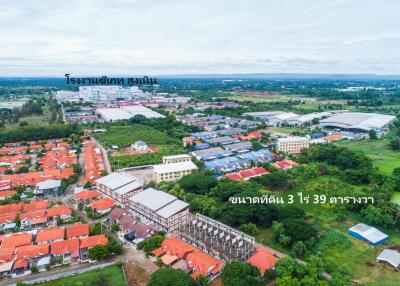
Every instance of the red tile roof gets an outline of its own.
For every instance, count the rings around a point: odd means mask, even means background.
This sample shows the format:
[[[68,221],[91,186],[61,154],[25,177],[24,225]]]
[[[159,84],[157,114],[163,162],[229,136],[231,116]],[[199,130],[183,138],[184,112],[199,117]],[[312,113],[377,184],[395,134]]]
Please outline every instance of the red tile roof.
[[[89,207],[98,211],[103,211],[108,209],[114,206],[115,202],[115,201],[111,199],[106,197],[96,201],[90,204],[89,203]]]
[[[3,238],[1,246],[3,248],[25,246],[23,245],[28,245],[32,244],[32,234],[28,233],[17,233],[10,236]]]
[[[56,242],[51,243],[51,254],[53,255],[60,254],[62,255],[66,253],[75,253],[75,255],[78,251],[78,257],[79,255],[79,239],[77,238],[72,238],[74,239],[70,239]],[[76,254],[75,257],[77,257]]]
[[[269,174],[269,172],[267,169],[259,167],[254,167],[254,168],[246,170],[242,170],[238,172],[233,173],[229,173],[224,176],[228,178],[228,179],[236,181],[243,180],[247,180],[254,177],[260,176],[265,174]]]
[[[97,245],[107,245],[108,241],[107,237],[104,235],[94,235],[96,236],[92,236],[83,238],[80,239],[80,249],[85,248],[89,248],[93,247]]]
[[[36,243],[60,239],[64,239],[65,235],[65,229],[62,227],[53,227],[49,228],[43,229],[38,232],[36,236]]]
[[[265,248],[258,248],[255,253],[251,257],[246,260],[246,262],[258,268],[260,272],[261,276],[263,276],[266,270],[269,269],[273,269],[277,260],[277,258],[275,257],[273,252]]]
[[[27,268],[28,266],[28,261],[24,259],[17,259],[14,264],[12,268],[13,270],[21,268]]]
[[[17,192],[12,190],[7,190],[9,191],[1,191],[0,193],[0,197],[1,197],[5,198],[14,196]]]
[[[93,199],[97,197],[101,196],[101,193],[94,191],[85,190],[77,194],[75,194],[75,198],[78,200],[86,200]]]
[[[180,258],[184,258],[187,254],[196,250],[197,249],[184,241],[172,236],[165,238],[160,248],[162,249],[164,253],[168,253],[169,255],[176,256]]]
[[[68,206],[64,205],[60,205],[62,206],[58,206],[50,208],[47,211],[47,217],[58,217],[62,216],[71,215],[72,213],[71,209]]]
[[[287,170],[295,166],[300,165],[294,161],[293,161],[289,159],[284,159],[284,160],[273,163],[271,164],[275,167],[280,169]]]
[[[66,238],[69,238],[83,236],[88,236],[89,234],[89,224],[85,224],[77,223],[75,224],[66,226]]]
[[[36,200],[28,203],[24,204],[23,209],[24,212],[29,212],[37,210],[43,210],[48,208],[48,200]]]
[[[49,254],[49,248],[50,244],[45,243],[47,244],[35,245],[28,245],[17,248],[16,253],[16,258],[19,259],[27,259],[38,258],[43,256]]]
[[[224,264],[222,262],[200,250],[196,250],[188,254],[186,258],[187,261],[189,266],[194,270],[192,277],[195,279],[200,275],[207,277],[209,273],[217,274],[222,268]]]

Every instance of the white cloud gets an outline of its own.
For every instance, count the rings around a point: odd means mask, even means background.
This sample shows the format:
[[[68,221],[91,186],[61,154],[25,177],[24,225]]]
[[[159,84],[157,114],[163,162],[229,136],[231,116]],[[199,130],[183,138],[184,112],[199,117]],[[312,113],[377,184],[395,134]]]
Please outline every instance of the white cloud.
[[[202,73],[285,72],[400,74],[400,35],[398,31],[400,20],[397,14],[400,9],[400,0],[332,0],[328,1],[314,0],[237,0],[113,1],[42,1],[22,0],[0,2],[0,75],[63,75],[66,71],[75,74],[149,74]]]

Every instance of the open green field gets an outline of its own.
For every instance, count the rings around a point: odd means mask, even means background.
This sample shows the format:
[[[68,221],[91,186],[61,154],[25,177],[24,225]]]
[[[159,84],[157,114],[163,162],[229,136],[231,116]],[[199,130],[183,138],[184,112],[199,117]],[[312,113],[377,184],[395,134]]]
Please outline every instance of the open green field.
[[[308,98],[298,95],[288,95],[277,93],[273,93],[271,94],[232,94],[227,96],[227,99],[231,100],[240,101],[262,102],[286,102],[289,100],[300,100],[308,102],[312,102],[316,100],[312,98]]]
[[[287,127],[272,127],[268,128],[269,131],[274,132],[290,135],[293,131],[297,131],[296,130],[295,128]]]
[[[386,139],[382,139],[380,140],[372,140],[350,141],[344,140],[334,143],[340,146],[344,146],[354,150],[363,152],[373,160],[373,164],[383,173],[387,175],[391,175],[394,168],[400,167],[400,152],[394,152],[387,146],[390,140]]]
[[[27,117],[21,117],[17,123],[6,123],[5,126],[6,130],[10,130],[18,127],[21,122],[26,121],[28,124],[28,126],[43,126],[49,124],[50,114],[48,107],[49,106],[44,106],[43,109],[43,115],[34,115]]]
[[[34,284],[40,286],[84,286],[102,285],[117,286],[127,286],[122,270],[120,266],[113,265],[100,269],[98,269],[60,279],[42,283]]]

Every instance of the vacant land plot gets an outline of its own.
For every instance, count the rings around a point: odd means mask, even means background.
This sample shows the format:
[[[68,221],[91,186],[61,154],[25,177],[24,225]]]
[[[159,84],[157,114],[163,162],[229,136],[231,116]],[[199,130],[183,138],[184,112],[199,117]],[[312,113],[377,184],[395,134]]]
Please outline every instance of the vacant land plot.
[[[48,106],[44,106],[43,109],[43,115],[34,115],[27,117],[21,117],[17,123],[9,123],[5,124],[6,129],[10,129],[17,128],[21,122],[27,121],[29,127],[30,126],[41,126],[48,125],[49,123],[50,117],[50,113],[48,109]]]
[[[359,151],[363,152],[373,160],[373,164],[383,173],[387,175],[391,175],[394,168],[400,167],[400,152],[394,152],[387,146],[389,142],[388,139],[383,139],[379,140],[373,140],[351,141],[342,141],[335,143],[338,145],[347,147],[353,150]]]
[[[177,154],[185,152],[185,150],[182,146],[180,140],[170,137],[165,133],[148,126],[137,124],[135,125],[115,125],[107,127],[107,131],[96,135],[97,139],[106,147],[111,147],[112,145],[116,145],[120,148],[125,148],[137,141],[144,141],[146,144],[154,146],[152,149],[158,152],[132,155],[110,156],[109,160],[111,165],[114,170],[123,168],[160,163],[162,160],[162,156]]]
[[[34,285],[43,286],[74,286],[79,285],[83,286],[102,285],[122,286],[126,286],[126,284],[121,266],[113,265],[104,268],[86,272],[81,274],[75,275],[52,281],[36,284]]]
[[[233,94],[226,97],[230,100],[242,101],[263,102],[286,102],[290,100],[299,100],[307,102],[313,102],[316,100],[313,98],[308,98],[300,96],[294,95],[288,95],[277,93],[273,93],[269,94]]]
[[[150,273],[143,268],[138,265],[138,264],[132,262],[128,262],[123,265],[127,277],[128,283],[128,285],[143,286],[145,286],[150,279]]]

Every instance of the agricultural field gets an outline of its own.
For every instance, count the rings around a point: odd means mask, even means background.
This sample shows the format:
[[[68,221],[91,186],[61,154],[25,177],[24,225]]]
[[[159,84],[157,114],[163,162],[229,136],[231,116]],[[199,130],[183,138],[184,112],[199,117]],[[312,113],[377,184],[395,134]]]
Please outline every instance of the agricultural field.
[[[113,265],[100,269],[98,269],[75,275],[47,282],[35,284],[33,285],[42,286],[75,286],[79,285],[82,286],[103,285],[122,286],[126,286],[126,284],[122,269],[120,266]]]
[[[107,127],[107,131],[96,135],[97,139],[106,147],[111,147],[112,145],[116,145],[120,148],[124,148],[129,146],[135,142],[140,140],[149,145],[154,145],[158,150],[158,152],[133,155],[123,155],[111,156],[109,157],[110,163],[113,169],[117,169],[145,165],[149,165],[159,163],[162,161],[162,156],[178,154],[186,151],[185,150],[180,141],[167,135],[167,134],[145,125],[135,124],[137,125],[115,125]]]
[[[378,168],[381,172],[387,175],[391,175],[394,168],[400,167],[400,152],[395,152],[391,150],[388,146],[389,140],[385,138],[378,140],[370,141],[372,140],[350,141],[344,140],[334,143],[340,146],[344,146],[356,151],[361,151],[373,160],[374,166]]]

